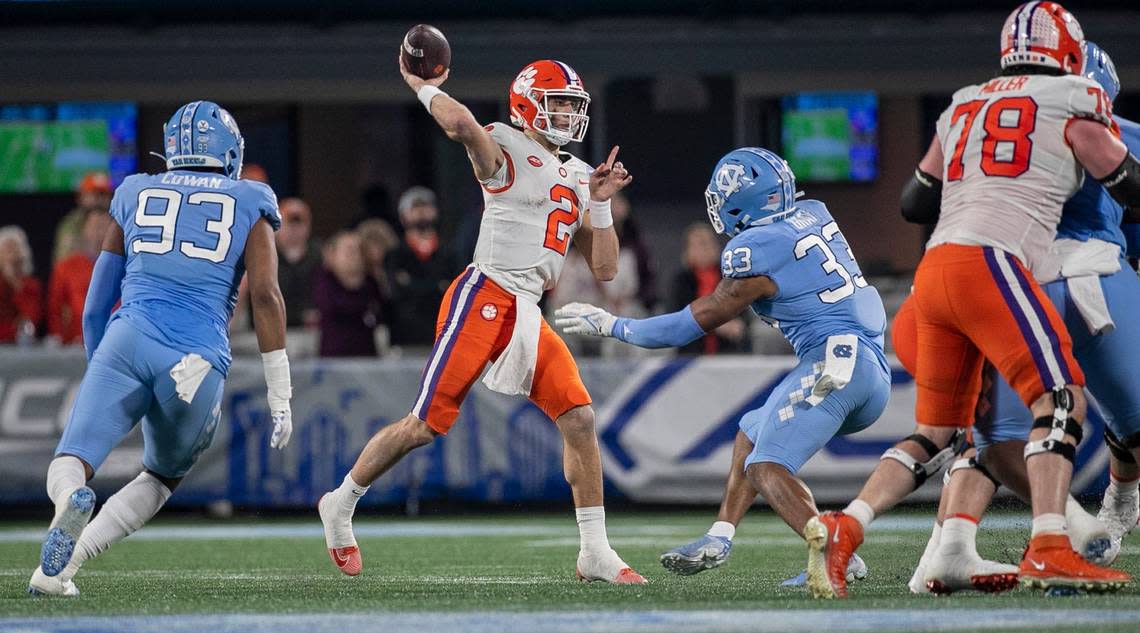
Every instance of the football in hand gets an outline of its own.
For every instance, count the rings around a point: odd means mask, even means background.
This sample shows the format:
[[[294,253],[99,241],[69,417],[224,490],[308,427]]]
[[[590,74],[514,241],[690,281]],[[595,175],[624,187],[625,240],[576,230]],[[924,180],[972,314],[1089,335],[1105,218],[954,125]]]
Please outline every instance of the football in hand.
[[[405,66],[409,72],[423,79],[432,79],[440,76],[449,68],[451,60],[451,52],[450,47],[442,32],[432,26],[424,24],[418,24],[408,31],[403,40],[400,54]]]

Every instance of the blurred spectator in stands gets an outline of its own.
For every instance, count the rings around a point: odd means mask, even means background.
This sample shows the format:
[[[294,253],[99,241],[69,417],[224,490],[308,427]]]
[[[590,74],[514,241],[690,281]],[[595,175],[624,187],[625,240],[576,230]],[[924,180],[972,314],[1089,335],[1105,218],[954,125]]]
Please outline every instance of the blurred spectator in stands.
[[[81,247],[82,236],[85,219],[89,210],[96,209],[108,214],[112,193],[112,187],[108,174],[101,172],[89,172],[82,178],[76,191],[76,207],[62,218],[57,226],[53,251],[53,263],[58,262],[71,254],[77,248]]]
[[[370,219],[379,219],[384,221],[394,228],[398,235],[402,236],[403,228],[399,222],[398,214],[392,207],[388,190],[382,183],[376,182],[366,187],[362,192],[360,197],[361,211],[353,220],[352,227],[358,227],[362,223]]]
[[[630,249],[635,258],[637,286],[635,291],[642,306],[647,312],[653,312],[658,300],[656,267],[653,256],[645,240],[641,234],[635,218],[630,216],[630,202],[624,192],[618,192],[612,199],[612,210],[615,228],[619,238],[619,243],[623,251]],[[625,268],[620,270],[630,270]]]
[[[314,274],[321,262],[320,247],[311,236],[311,210],[308,204],[298,197],[282,199],[279,205],[282,224],[276,235],[276,244],[279,257],[278,268],[279,283],[286,307],[287,327],[299,327],[309,325],[316,325],[319,315],[313,300]]]
[[[25,232],[17,226],[0,227],[0,343],[16,343],[25,344],[34,340],[37,327],[41,320],[43,311],[43,296],[41,283],[33,274],[33,259]]]
[[[355,229],[361,238],[366,270],[367,274],[375,280],[381,291],[383,297],[390,298],[392,286],[384,266],[388,253],[398,246],[400,241],[394,229],[389,223],[377,218],[373,218],[362,221]]]
[[[83,343],[82,322],[83,309],[95,262],[100,252],[103,239],[112,220],[107,211],[91,207],[86,214],[82,228],[81,242],[72,254],[57,262],[52,272],[48,294],[48,308],[47,317],[48,335],[67,345]]]
[[[409,189],[401,195],[398,205],[400,221],[404,229],[404,240],[386,256],[385,266],[392,288],[393,315],[391,321],[391,340],[394,345],[430,346],[434,342],[436,317],[440,302],[449,285],[462,268],[450,250],[440,248],[437,225],[439,213],[435,194],[429,188],[416,186]]]
[[[381,310],[381,297],[378,285],[366,272],[360,237],[353,231],[341,231],[330,239],[325,249],[324,266],[320,267],[315,275],[314,300],[319,313],[319,328],[320,332],[319,355],[323,357],[348,356],[374,356],[378,354],[373,332],[384,316]]]
[[[269,184],[269,179],[267,171],[261,165],[254,163],[246,163],[242,165],[241,179],[254,181],[266,184]]]
[[[682,255],[682,270],[678,272],[674,280],[670,310],[680,310],[697,298],[711,294],[721,280],[721,246],[716,234],[707,222],[693,223],[684,232],[684,249]],[[748,351],[747,324],[743,317],[739,317],[718,328],[713,332],[680,349],[680,353],[691,354],[742,353]]]

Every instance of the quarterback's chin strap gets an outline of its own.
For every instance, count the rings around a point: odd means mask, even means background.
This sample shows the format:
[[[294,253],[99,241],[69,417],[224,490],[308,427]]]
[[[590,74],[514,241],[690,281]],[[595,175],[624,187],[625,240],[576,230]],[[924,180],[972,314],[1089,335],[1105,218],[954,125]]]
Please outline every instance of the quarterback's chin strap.
[[[1024,451],[1024,457],[1027,461],[1031,456],[1047,452],[1059,454],[1071,463],[1075,461],[1076,449],[1075,444],[1079,444],[1083,436],[1083,431],[1080,423],[1070,417],[1070,413],[1074,406],[1073,393],[1066,387],[1059,387],[1052,391],[1054,410],[1053,415],[1036,418],[1033,424],[1033,428],[1049,428],[1050,432],[1044,439],[1027,442]],[[1066,434],[1074,437],[1075,441],[1074,445],[1066,444],[1063,440]]]
[[[928,438],[920,434],[913,434],[907,437],[903,441],[911,441],[919,444],[929,457],[925,462],[920,462],[897,445],[884,452],[880,460],[892,459],[907,467],[913,474],[915,481],[914,490],[920,488],[930,476],[936,473],[960,451],[966,436],[964,430],[959,429],[946,446],[940,449]]]

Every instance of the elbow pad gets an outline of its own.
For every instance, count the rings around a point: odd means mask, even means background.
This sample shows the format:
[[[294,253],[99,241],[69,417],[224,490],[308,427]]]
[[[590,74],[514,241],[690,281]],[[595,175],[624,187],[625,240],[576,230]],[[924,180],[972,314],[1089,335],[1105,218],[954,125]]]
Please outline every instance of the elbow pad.
[[[1125,208],[1125,222],[1140,222],[1140,161],[1129,151],[1119,166],[1108,175],[1100,181],[1109,195]]]
[[[923,224],[931,224],[937,222],[940,214],[942,183],[938,178],[924,172],[920,169],[916,169],[912,179],[905,185],[901,195],[900,204],[903,217],[909,222]]]

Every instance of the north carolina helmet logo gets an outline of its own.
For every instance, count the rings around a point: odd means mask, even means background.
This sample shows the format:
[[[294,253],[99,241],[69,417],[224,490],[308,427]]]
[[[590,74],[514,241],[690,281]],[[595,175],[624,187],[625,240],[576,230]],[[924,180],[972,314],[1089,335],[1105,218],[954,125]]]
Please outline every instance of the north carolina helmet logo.
[[[740,190],[743,184],[741,180],[745,172],[743,165],[729,163],[724,165],[718,171],[715,180],[717,188],[723,197],[727,197]]]
[[[529,66],[519,73],[512,85],[512,92],[521,95],[526,95],[534,85],[538,71],[534,66]]]

